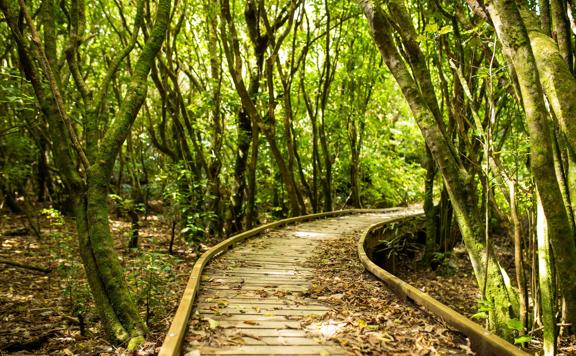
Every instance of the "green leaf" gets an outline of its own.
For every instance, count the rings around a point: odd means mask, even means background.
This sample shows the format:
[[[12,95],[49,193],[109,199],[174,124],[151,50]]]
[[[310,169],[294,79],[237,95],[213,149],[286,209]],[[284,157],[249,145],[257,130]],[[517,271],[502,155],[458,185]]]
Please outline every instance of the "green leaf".
[[[533,339],[532,338],[530,335],[524,335],[517,338],[514,338],[514,343],[517,344],[521,344],[529,342]]]
[[[487,319],[488,317],[487,313],[483,312],[479,312],[477,313],[472,315],[471,317],[474,319]]]
[[[425,31],[428,33],[434,33],[438,32],[439,28],[438,24],[434,22],[431,22],[426,26]]]
[[[442,35],[447,34],[453,32],[453,30],[452,26],[448,25],[447,25],[443,27],[438,31],[439,36],[440,35]]]
[[[508,323],[508,327],[514,330],[520,331],[523,330],[524,327],[521,321],[517,319],[511,319]]]

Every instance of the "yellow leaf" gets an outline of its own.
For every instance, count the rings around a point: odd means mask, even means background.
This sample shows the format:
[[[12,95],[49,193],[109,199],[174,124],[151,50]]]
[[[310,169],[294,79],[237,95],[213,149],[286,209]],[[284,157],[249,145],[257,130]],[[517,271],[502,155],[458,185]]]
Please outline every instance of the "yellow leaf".
[[[209,326],[211,329],[215,329],[219,326],[219,322],[213,319],[209,318],[205,319],[208,321],[209,325]]]

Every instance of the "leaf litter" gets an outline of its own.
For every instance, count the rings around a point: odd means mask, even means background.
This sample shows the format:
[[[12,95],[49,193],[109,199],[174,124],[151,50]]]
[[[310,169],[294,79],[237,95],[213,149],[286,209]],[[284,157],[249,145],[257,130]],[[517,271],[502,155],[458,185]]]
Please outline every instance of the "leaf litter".
[[[459,332],[452,329],[435,317],[411,303],[405,302],[386,288],[384,284],[367,271],[356,257],[356,244],[359,233],[353,233],[339,239],[324,241],[312,261],[307,264],[316,269],[309,295],[332,306],[332,310],[323,316],[308,316],[304,322],[311,333],[321,335],[328,340],[335,341],[352,354],[359,355],[427,355],[445,354],[472,355],[469,340]]]
[[[170,240],[170,227],[156,216],[149,216],[148,221],[141,220],[140,239],[140,250],[128,251],[125,247],[130,225],[128,221],[111,216],[111,226],[118,253],[126,272],[126,276],[144,318],[146,306],[144,282],[153,289],[148,324],[150,332],[145,343],[137,351],[130,353],[124,347],[110,345],[105,336],[95,310],[79,258],[75,228],[73,219],[64,218],[64,225],[54,226],[40,216],[39,223],[42,230],[43,240],[38,240],[29,233],[11,234],[27,224],[24,216],[3,213],[0,217],[0,257],[25,265],[32,265],[50,268],[51,273],[43,273],[0,263],[0,354],[21,355],[152,355],[157,353],[167,331],[189,276],[189,272],[198,254],[178,239],[175,246],[175,257],[165,253]],[[82,335],[79,314],[83,316],[84,335]],[[149,282],[145,281],[146,272],[148,277],[159,277]],[[169,267],[170,273],[165,271]]]

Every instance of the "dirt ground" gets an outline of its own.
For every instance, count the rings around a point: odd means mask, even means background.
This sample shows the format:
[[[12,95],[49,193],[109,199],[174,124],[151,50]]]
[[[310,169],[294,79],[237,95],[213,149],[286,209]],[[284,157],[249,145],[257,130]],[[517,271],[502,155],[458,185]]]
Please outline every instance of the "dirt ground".
[[[41,240],[31,235],[24,216],[0,215],[0,258],[28,266],[37,266],[51,270],[47,273],[0,263],[0,354],[100,355],[125,353],[124,348],[110,345],[106,340],[97,318],[77,252],[76,237],[73,220],[66,218],[63,225],[42,215],[39,219],[42,235]],[[126,277],[144,319],[148,321],[150,332],[145,345],[135,355],[151,355],[156,353],[163,340],[197,254],[177,238],[173,257],[167,253],[170,237],[169,225],[156,216],[150,216],[142,225],[140,232],[140,250],[129,251],[125,248],[130,227],[126,221],[113,218],[111,224],[119,254],[126,272]]]

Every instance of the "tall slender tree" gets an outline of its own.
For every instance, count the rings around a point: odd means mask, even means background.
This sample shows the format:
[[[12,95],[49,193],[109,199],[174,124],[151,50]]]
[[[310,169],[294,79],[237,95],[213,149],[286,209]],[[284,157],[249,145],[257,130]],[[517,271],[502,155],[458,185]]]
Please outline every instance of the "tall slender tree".
[[[68,42],[65,53],[69,69],[82,102],[81,128],[71,116],[63,94],[65,84],[58,74],[54,48],[57,41],[51,26],[44,27],[44,40],[39,36],[37,24],[25,1],[1,0],[0,6],[12,33],[12,38],[18,48],[21,69],[32,85],[37,100],[49,128],[53,154],[59,171],[73,200],[81,257],[100,318],[109,337],[114,342],[126,342],[131,350],[143,342],[147,329],[139,314],[125,282],[122,268],[113,246],[108,217],[107,192],[115,161],[146,97],[148,73],[163,43],[170,19],[171,0],[160,0],[157,6],[155,22],[137,59],[117,115],[111,121],[106,114],[105,104],[110,83],[118,71],[121,63],[132,52],[143,24],[145,1],[138,1],[131,41],[115,57],[102,80],[92,87],[87,84],[79,62],[81,44],[85,35],[85,3],[81,0],[72,0],[71,7]],[[49,19],[56,14],[45,14]]]

